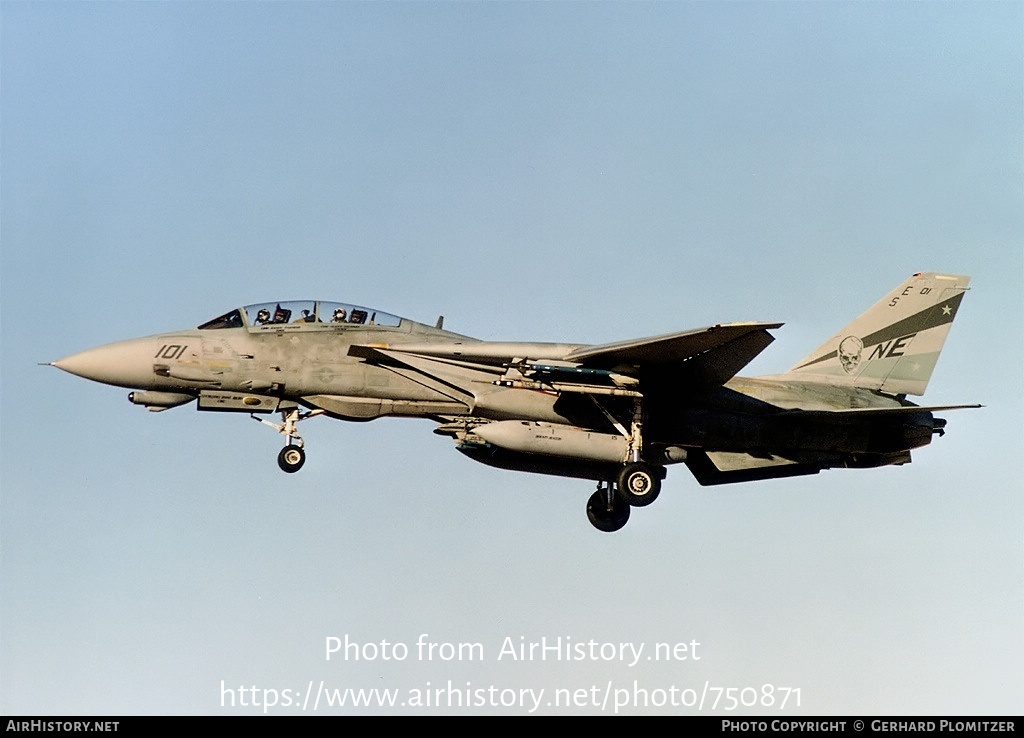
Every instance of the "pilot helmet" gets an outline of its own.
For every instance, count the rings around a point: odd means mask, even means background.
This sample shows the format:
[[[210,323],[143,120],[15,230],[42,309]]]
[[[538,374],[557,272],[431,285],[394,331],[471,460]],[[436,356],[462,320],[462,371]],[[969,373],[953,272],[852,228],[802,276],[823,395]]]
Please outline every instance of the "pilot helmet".
[[[269,321],[270,317],[269,309],[264,308],[259,310],[257,315],[256,322],[264,322]]]
[[[332,318],[333,322],[344,322],[347,314],[344,308],[339,307],[335,309]]]

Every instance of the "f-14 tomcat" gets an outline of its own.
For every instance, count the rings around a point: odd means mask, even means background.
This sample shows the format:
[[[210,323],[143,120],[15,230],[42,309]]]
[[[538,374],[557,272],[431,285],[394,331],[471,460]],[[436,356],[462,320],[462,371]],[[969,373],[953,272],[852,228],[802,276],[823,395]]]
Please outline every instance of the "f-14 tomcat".
[[[968,276],[916,273],[784,374],[743,379],[736,374],[774,340],[769,332],[782,323],[733,323],[601,345],[484,341],[442,330],[443,318],[432,326],[357,305],[313,300],[272,302],[234,309],[195,328],[114,343],[81,352],[52,363],[60,369],[94,381],[133,389],[128,400],[156,412],[196,401],[199,411],[248,413],[285,436],[277,464],[286,472],[297,472],[306,461],[297,423],[318,415],[356,422],[391,416],[429,418],[438,424],[434,432],[454,439],[457,449],[475,461],[506,469],[594,480],[598,486],[586,505],[589,521],[601,531],[616,531],[626,524],[632,508],[649,505],[659,494],[667,467],[683,462],[701,485],[709,485],[811,474],[830,468],[866,468],[909,463],[912,449],[927,445],[947,425],[934,412],[978,405],[916,406],[905,397],[923,394],[969,282]],[[280,424],[265,418],[279,412]]]

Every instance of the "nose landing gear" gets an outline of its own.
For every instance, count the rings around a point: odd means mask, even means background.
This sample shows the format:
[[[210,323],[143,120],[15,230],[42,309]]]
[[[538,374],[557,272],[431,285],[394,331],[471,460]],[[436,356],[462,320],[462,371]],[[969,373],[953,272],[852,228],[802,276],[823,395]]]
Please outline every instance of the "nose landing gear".
[[[306,455],[304,449],[304,442],[297,432],[296,426],[298,422],[324,413],[324,409],[316,409],[306,412],[301,412],[298,405],[291,403],[281,403],[278,408],[282,418],[282,423],[277,424],[251,414],[252,418],[263,424],[270,426],[286,437],[286,445],[279,453],[277,459],[278,465],[284,472],[291,473],[297,472],[305,463]]]

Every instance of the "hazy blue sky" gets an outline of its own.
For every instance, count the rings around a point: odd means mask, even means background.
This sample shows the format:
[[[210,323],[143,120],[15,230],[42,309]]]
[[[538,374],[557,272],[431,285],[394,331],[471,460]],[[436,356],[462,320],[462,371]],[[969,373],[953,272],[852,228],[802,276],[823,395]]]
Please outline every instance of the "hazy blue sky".
[[[2,542],[0,712],[41,714],[248,713],[260,708],[222,707],[222,686],[305,693],[310,683],[330,689],[426,689],[515,690],[516,706],[441,707],[439,712],[524,714],[517,690],[546,690],[539,713],[600,712],[591,695],[646,689],[651,700],[687,690],[798,688],[801,703],[704,714],[1020,714],[1024,707],[1024,533],[1022,173],[1022,5],[1018,3],[76,3],[0,2],[0,237],[2,248]],[[784,370],[913,272],[969,273],[974,279],[924,401],[931,404],[984,402],[985,409],[948,413],[948,433],[903,466],[703,490],[683,468],[672,469],[660,499],[615,536],[596,533],[584,517],[590,482],[502,472],[469,462],[425,421],[385,420],[359,425],[314,419],[303,428],[310,460],[298,475],[276,469],[277,435],[242,416],[195,413],[190,407],[153,415],[126,402],[126,393],[37,365],[104,342],[196,325],[243,303],[313,297],[368,305],[486,339],[603,342],[740,319],[787,322],[746,375]],[[645,645],[640,662],[498,660],[505,638]],[[324,659],[328,637],[410,646],[405,661]],[[423,661],[414,648],[421,633],[431,642],[481,644],[481,660]],[[699,643],[699,660],[646,660],[656,643]],[[555,689],[584,690],[587,707],[554,707]],[[638,705],[624,713],[696,713],[696,708]],[[320,710],[324,712],[427,712],[411,707]]]

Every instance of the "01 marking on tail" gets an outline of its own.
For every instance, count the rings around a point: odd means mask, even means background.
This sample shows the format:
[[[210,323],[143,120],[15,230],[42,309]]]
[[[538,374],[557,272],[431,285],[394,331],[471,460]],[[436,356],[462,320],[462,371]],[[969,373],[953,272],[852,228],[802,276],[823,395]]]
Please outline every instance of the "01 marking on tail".
[[[909,463],[912,450],[943,434],[946,422],[933,413],[979,405],[917,406],[905,397],[923,394],[969,283],[968,276],[916,273],[784,374],[743,379],[736,374],[771,343],[779,323],[734,323],[600,345],[481,341],[432,326],[353,304],[310,300],[257,304],[234,309],[193,329],[118,342],[76,353],[51,365],[94,381],[132,389],[130,401],[156,412],[196,401],[199,411],[247,413],[285,436],[278,463],[285,472],[298,472],[307,458],[297,423],[318,415],[358,422],[389,416],[429,418],[469,458],[499,468],[595,480],[599,485],[586,506],[589,521],[601,531],[616,531],[626,524],[632,508],[650,505],[659,495],[667,467],[683,462],[702,486],[812,474],[828,468],[866,468]],[[276,411],[280,424],[265,419]]]

